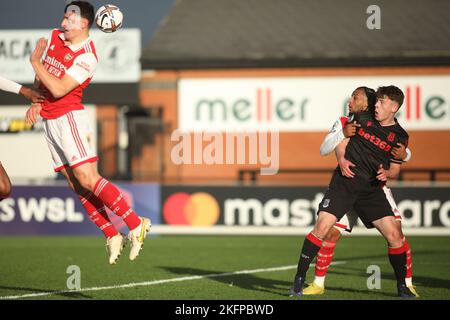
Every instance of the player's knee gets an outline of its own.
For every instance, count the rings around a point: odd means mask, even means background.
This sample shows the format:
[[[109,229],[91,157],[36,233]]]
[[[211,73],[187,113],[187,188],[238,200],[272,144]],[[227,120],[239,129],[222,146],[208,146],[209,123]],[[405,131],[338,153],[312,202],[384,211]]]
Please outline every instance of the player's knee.
[[[78,183],[81,188],[91,191],[93,191],[96,181],[94,175],[90,173],[81,171],[83,172],[79,172],[75,173],[76,178]]]
[[[95,181],[94,181],[87,176],[86,176],[79,180],[81,187],[92,192],[93,190],[95,185]]]
[[[336,223],[336,218],[332,215],[326,212],[320,212],[314,228],[313,233],[318,237],[322,239],[324,239],[327,235],[327,234],[335,223]]]
[[[329,228],[327,224],[325,223],[321,223],[319,222],[314,228],[312,232],[313,232],[314,235],[321,239],[325,239],[329,231]]]
[[[325,238],[326,241],[333,242],[337,242],[339,239],[341,235],[341,232],[337,229],[333,227],[330,230],[327,234]]]
[[[386,234],[386,239],[391,246],[396,246],[394,247],[401,246],[403,242],[403,237],[400,231],[395,229]]]

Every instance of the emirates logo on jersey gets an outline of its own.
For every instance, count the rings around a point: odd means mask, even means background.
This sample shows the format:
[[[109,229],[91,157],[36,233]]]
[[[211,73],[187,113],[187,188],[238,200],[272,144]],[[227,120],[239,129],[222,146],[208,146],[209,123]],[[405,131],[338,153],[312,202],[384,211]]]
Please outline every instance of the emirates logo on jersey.
[[[71,60],[72,58],[73,60],[73,56],[68,53],[68,55],[67,53],[64,57],[64,61],[67,62]]]
[[[388,138],[387,136],[388,141],[393,142],[395,138],[395,133],[391,132],[390,134],[389,132]]]

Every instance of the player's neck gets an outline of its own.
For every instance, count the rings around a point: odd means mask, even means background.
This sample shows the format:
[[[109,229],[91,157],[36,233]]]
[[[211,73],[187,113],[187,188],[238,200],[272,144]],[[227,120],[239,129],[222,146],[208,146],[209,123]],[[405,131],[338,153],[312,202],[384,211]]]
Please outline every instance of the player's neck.
[[[395,124],[396,122],[395,123],[395,119],[394,117],[390,117],[382,121],[380,121],[380,125],[383,126],[390,126]]]
[[[65,41],[67,42],[71,45],[75,45],[80,43],[84,41],[89,38],[89,33],[87,32],[83,32],[76,36],[72,39],[69,41]]]

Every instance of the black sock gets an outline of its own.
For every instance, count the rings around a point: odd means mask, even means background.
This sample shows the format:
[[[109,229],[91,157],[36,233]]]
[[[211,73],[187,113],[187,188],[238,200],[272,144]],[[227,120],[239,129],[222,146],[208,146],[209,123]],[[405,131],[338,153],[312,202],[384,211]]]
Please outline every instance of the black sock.
[[[300,277],[305,278],[311,262],[315,258],[321,247],[322,240],[316,237],[310,232],[306,237],[304,241],[298,264],[296,277]]]
[[[401,246],[403,247],[397,249],[393,249],[389,248],[389,260],[394,270],[397,279],[397,283],[398,285],[402,284],[405,285],[406,270],[408,269],[406,268],[407,262],[406,253],[407,252],[403,251],[404,246]]]

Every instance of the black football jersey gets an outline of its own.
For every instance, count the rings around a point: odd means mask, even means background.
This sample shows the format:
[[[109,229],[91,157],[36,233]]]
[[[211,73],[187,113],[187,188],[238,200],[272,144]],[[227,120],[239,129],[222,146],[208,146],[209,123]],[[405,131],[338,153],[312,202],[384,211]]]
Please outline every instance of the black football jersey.
[[[373,113],[369,112],[362,112],[353,115],[349,122],[356,122],[362,126],[357,128],[356,135],[351,138],[346,148],[345,158],[357,165],[351,169],[357,176],[364,177],[371,181],[376,180],[377,172],[381,163],[384,169],[389,170],[391,162],[398,163],[402,163],[402,160],[396,160],[391,154],[393,148],[397,147],[397,143],[401,143],[407,146],[409,137],[407,133],[399,124],[396,119],[395,124],[390,126],[381,126],[379,122],[375,120]]]

